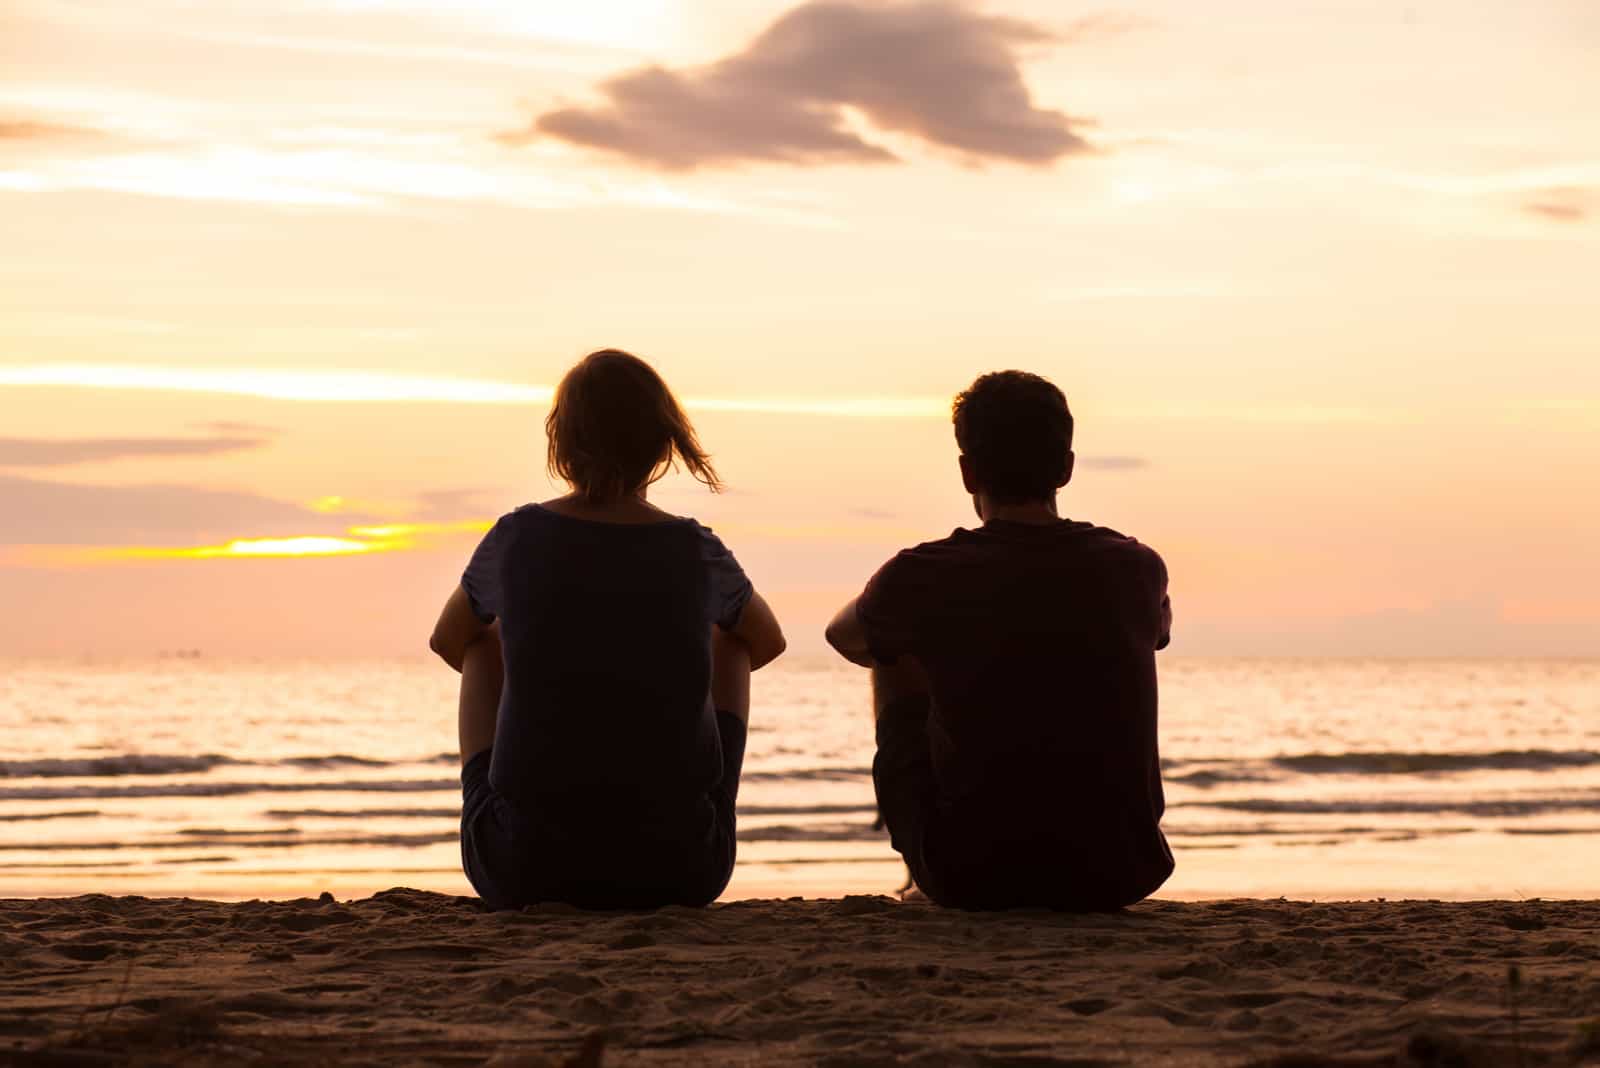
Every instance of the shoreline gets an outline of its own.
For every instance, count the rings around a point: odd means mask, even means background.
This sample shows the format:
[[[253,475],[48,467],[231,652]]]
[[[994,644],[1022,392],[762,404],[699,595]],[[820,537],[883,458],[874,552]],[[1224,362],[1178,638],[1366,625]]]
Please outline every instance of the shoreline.
[[[1579,1055],[1600,1059],[1600,901],[1150,901],[1116,914],[964,913],[872,895],[826,900],[736,899],[701,910],[587,914],[563,905],[492,914],[470,899],[401,888],[354,900],[217,901],[104,896],[0,900],[0,1064],[282,1062],[563,1064],[593,1035],[606,1036],[605,1064],[1216,1065],[1495,1064],[1578,1063]]]

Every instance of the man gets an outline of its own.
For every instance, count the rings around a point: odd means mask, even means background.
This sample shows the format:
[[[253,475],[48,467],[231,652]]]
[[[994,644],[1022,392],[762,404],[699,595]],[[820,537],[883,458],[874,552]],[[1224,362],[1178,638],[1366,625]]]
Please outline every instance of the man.
[[[1072,417],[1061,390],[1037,375],[1005,371],[981,376],[954,401],[960,475],[983,525],[899,552],[828,625],[827,640],[844,657],[871,670],[878,746],[873,772],[880,812],[917,885],[937,904],[974,909],[1037,907],[1088,911],[1119,908],[1147,897],[1170,876],[1174,861],[1158,825],[1164,809],[1158,754],[1155,651],[1168,645],[1171,618],[1165,565],[1153,550],[1112,530],[1059,518],[1055,498],[1073,474]]]

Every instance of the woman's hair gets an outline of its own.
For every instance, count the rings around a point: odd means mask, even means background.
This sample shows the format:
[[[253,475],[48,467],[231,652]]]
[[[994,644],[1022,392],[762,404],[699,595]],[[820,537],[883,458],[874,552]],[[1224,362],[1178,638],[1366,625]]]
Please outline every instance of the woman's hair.
[[[660,376],[644,361],[624,351],[607,349],[593,352],[568,371],[557,388],[546,423],[549,473],[568,482],[578,494],[595,501],[623,497],[661,478],[681,460],[691,475],[717,493],[723,485],[697,438],[693,426]]]

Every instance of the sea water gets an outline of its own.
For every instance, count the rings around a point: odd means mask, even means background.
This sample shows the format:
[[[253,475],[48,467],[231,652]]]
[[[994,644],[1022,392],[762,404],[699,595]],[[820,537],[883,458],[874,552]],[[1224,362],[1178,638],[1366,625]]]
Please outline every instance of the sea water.
[[[104,893],[233,898],[363,894],[398,885],[469,894],[459,866],[454,674],[434,661],[341,662],[243,661],[176,656],[126,661],[92,659],[0,662],[0,897]],[[1179,866],[1162,894],[1174,897],[1592,897],[1600,893],[1600,661],[1213,660],[1172,657],[1161,659],[1161,743],[1168,804],[1164,825]],[[755,675],[750,741],[739,801],[739,864],[726,897],[893,892],[904,869],[874,822],[867,678],[849,665],[789,659]]]

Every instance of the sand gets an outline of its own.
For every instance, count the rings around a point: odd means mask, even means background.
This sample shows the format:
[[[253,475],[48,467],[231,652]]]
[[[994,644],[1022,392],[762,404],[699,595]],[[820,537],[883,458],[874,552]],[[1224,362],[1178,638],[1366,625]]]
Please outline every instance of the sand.
[[[642,914],[586,914],[561,906],[492,914],[470,899],[397,889],[365,899],[230,903],[97,896],[0,902],[0,1064],[225,1063],[588,1065],[1102,1065],[1539,1064],[1600,1063],[1600,902],[1150,902],[1115,915],[969,914],[871,896],[822,901],[736,901],[701,911],[674,909]]]

